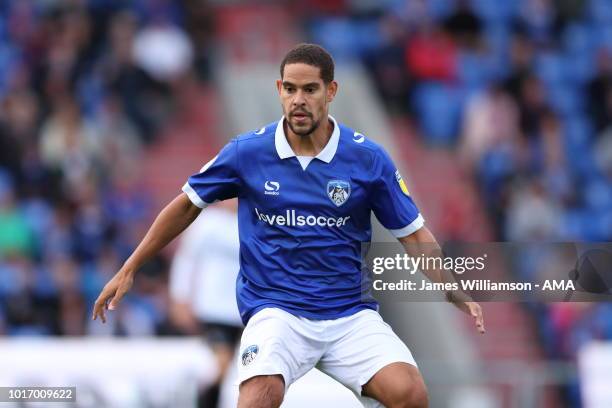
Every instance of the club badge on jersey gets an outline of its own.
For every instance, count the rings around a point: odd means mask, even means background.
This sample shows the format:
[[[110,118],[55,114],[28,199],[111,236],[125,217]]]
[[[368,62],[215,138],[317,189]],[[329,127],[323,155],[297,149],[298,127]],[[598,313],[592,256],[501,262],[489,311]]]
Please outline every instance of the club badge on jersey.
[[[338,207],[342,205],[347,201],[349,197],[351,192],[351,188],[349,183],[345,181],[341,180],[330,180],[327,185],[327,190],[328,196],[333,203]]]

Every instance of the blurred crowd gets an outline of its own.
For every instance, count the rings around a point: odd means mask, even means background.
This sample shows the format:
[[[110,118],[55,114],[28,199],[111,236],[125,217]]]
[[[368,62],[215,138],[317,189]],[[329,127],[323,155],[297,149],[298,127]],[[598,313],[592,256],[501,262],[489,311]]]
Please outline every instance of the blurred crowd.
[[[102,287],[131,252],[153,217],[147,185],[141,171],[143,153],[156,139],[174,112],[174,98],[183,81],[209,81],[208,40],[211,25],[206,5],[200,2],[95,0],[19,1],[0,2],[0,335],[82,335],[101,331],[128,335],[173,332],[167,322],[167,261],[160,257],[147,265],[119,318],[105,327],[88,323],[92,303]]]
[[[325,14],[312,13],[305,27],[313,38],[326,46],[338,60],[362,60],[376,80],[382,99],[394,114],[413,118],[427,144],[454,150],[466,169],[473,174],[495,227],[497,240],[575,240],[606,241],[612,238],[612,84],[612,3],[605,0],[526,0],[507,2],[477,0],[347,1],[322,2]]]
[[[310,36],[327,47],[338,60],[363,61],[374,79],[381,97],[391,113],[399,118],[410,118],[422,139],[429,146],[453,152],[462,171],[472,176],[493,227],[495,241],[548,242],[579,241],[601,242],[612,241],[612,2],[605,0],[530,0],[508,1],[466,0],[432,0],[392,1],[339,0],[317,2],[320,6],[304,25]],[[612,340],[612,310],[607,303],[546,304],[529,307],[547,358],[574,360],[580,347],[593,340]],[[577,383],[564,388],[566,399],[573,407],[581,405]],[[602,276],[609,270],[609,264],[591,272]]]

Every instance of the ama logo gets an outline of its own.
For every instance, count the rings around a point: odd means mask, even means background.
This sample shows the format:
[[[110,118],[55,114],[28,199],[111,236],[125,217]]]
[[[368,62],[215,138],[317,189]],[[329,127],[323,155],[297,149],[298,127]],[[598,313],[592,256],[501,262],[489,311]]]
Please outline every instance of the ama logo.
[[[259,349],[257,345],[251,345],[246,348],[243,352],[241,356],[242,366],[246,366],[253,362],[257,356],[259,351]]]

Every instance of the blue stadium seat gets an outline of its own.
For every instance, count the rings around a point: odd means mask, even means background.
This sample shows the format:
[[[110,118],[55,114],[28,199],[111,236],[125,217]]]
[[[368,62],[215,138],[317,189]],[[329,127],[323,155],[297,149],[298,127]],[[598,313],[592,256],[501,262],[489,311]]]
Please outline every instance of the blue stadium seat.
[[[549,102],[555,111],[561,115],[568,116],[576,112],[581,112],[584,108],[583,104],[584,100],[581,96],[576,87],[572,86],[567,81],[564,83],[553,83],[547,90],[547,95]]]
[[[413,103],[419,114],[423,131],[427,141],[431,144],[448,146],[454,143],[457,137],[461,108],[462,99],[459,90],[449,85],[431,82],[419,85],[415,91],[413,97]]]
[[[610,23],[603,23],[595,27],[595,35],[597,40],[596,47],[599,48],[605,48],[612,52],[612,22]]]
[[[581,229],[582,239],[593,242],[601,242],[609,240],[611,236],[611,226],[609,214],[609,211],[595,211],[588,209],[585,210],[586,215],[582,218],[580,227]]]
[[[601,179],[593,179],[585,186],[585,201],[588,207],[594,210],[606,210],[612,208],[612,185]]]
[[[508,150],[492,148],[482,156],[478,164],[478,172],[485,198],[489,201],[497,199],[499,195],[506,179],[516,171],[516,164],[512,155]]]
[[[590,16],[593,21],[605,24],[612,24],[612,2],[609,0],[590,0],[589,6],[589,12]]]
[[[381,32],[381,22],[373,19],[369,20],[364,20],[354,21],[352,24],[352,33],[353,46],[361,56],[375,51],[383,46],[383,36]]]
[[[428,15],[437,20],[442,19],[446,17],[451,14],[455,9],[456,4],[455,0],[428,0],[426,4],[428,11]]]
[[[480,17],[488,22],[497,23],[499,24],[504,23],[516,16],[518,9],[518,2],[514,1],[502,1],[480,0],[472,0],[471,2],[474,12]]]
[[[591,51],[597,40],[594,35],[595,33],[592,27],[589,25],[581,23],[572,23],[566,27],[562,35],[562,40],[566,51],[573,53],[578,53]]]
[[[476,53],[463,52],[459,54],[458,63],[458,75],[461,82],[471,88],[481,86],[487,84],[492,79],[493,63],[493,58]]]
[[[576,224],[572,226],[577,229],[577,234],[576,239],[591,241],[599,241],[602,237],[602,229],[599,224],[597,215],[591,210],[587,208],[581,208],[574,216],[575,218],[571,221]]]
[[[612,205],[610,205],[606,208],[601,210],[597,218],[598,233],[600,237],[599,241],[605,242],[609,242],[612,238]],[[612,188],[611,186],[608,186],[608,190]]]
[[[488,57],[490,74],[492,79],[500,81],[507,78],[511,72],[511,66],[508,64],[510,40],[511,38],[509,29],[506,25],[500,24],[488,24],[485,28],[483,33],[488,49]]]
[[[320,44],[328,50],[334,57],[337,62],[348,61],[352,61],[356,58],[356,54],[353,45],[351,22],[346,18],[320,18],[311,22],[309,29],[311,38],[313,42]]]
[[[584,211],[578,210],[569,210],[564,213],[561,229],[560,227],[562,239],[570,241],[574,240],[578,240],[583,238],[583,226],[584,220],[589,217],[584,215]]]
[[[592,79],[596,72],[596,61],[594,53],[590,51],[583,51],[579,52],[572,52],[565,55],[564,58],[568,63],[566,68],[568,80],[578,84],[585,84]]]
[[[568,164],[574,175],[583,179],[589,179],[598,176],[599,172],[594,162],[592,147],[591,143],[594,133],[591,123],[581,115],[570,115],[564,122],[564,130],[563,134],[566,154]]]
[[[336,61],[351,61],[364,56],[380,48],[383,44],[383,37],[381,31],[380,22],[373,19],[367,20],[353,21],[347,18],[335,18],[321,18],[312,22],[310,26],[311,35],[316,43],[319,43],[330,51]]]
[[[566,62],[560,54],[549,52],[537,56],[535,62],[535,70],[539,78],[548,84],[565,81],[567,79],[566,72]]]
[[[90,118],[94,116],[101,106],[104,96],[104,85],[100,82],[99,78],[94,75],[84,75],[84,79],[77,84],[77,91],[79,99],[82,105],[82,111],[85,116]]]
[[[20,58],[20,54],[18,50],[7,43],[0,42],[0,73],[3,73],[0,76],[0,97],[6,92],[6,89],[14,71],[17,67],[17,63]]]
[[[588,145],[594,134],[594,130],[592,125],[586,117],[581,115],[577,115],[566,118],[564,122],[565,128],[566,139],[569,145],[573,148],[579,145]]]

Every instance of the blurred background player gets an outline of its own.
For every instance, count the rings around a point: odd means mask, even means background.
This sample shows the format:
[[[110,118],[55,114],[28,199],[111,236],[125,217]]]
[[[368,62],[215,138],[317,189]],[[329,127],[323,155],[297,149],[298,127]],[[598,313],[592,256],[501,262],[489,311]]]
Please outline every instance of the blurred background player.
[[[188,228],[182,237],[171,264],[169,288],[170,294],[170,315],[172,323],[186,335],[203,335],[214,351],[219,369],[218,379],[214,385],[201,393],[199,407],[217,407],[219,396],[219,386],[224,379],[230,365],[243,328],[235,300],[236,279],[239,269],[239,245],[236,200],[228,200],[213,205]]]

